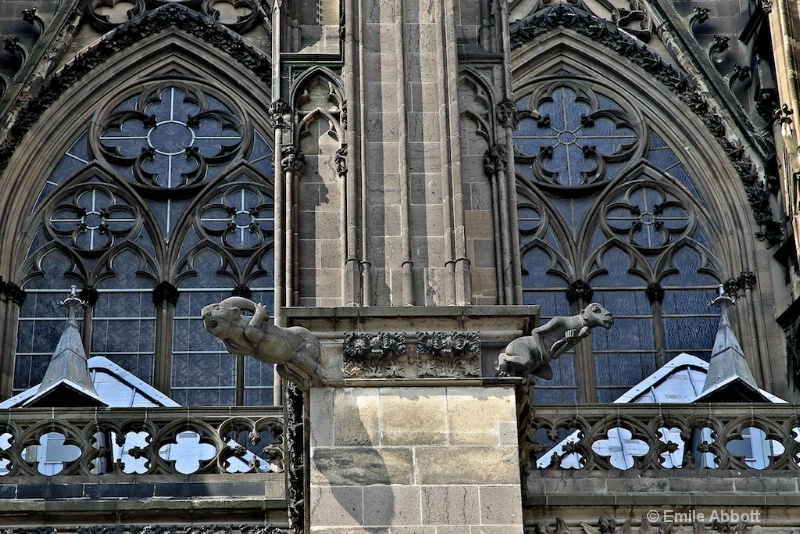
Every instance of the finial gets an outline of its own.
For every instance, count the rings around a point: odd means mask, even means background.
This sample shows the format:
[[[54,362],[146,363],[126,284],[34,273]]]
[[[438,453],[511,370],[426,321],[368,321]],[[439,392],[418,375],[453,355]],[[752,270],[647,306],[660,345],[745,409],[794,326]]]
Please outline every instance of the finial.
[[[730,304],[734,304],[745,295],[745,291],[752,289],[756,281],[756,277],[754,273],[748,271],[744,271],[736,278],[732,278],[719,285],[718,291],[719,295],[708,303],[711,305],[721,305],[721,302],[724,300]]]
[[[88,304],[87,302],[79,298],[77,288],[75,285],[72,285],[70,294],[67,298],[62,301],[59,301],[59,305],[67,307],[69,310],[69,317],[70,321],[75,320],[75,310],[79,307],[85,308]]]

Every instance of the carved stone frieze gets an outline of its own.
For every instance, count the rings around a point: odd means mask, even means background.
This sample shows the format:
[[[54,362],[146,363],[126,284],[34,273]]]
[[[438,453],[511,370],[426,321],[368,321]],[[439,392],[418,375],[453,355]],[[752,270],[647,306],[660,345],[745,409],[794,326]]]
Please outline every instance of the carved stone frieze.
[[[397,361],[397,357],[406,355],[407,353],[405,333],[381,333],[347,333],[344,337],[344,366],[343,371],[345,378],[383,378],[392,377],[401,378],[405,376],[404,366]]]
[[[406,344],[406,333],[353,333],[345,335],[343,354],[344,358],[343,371],[345,378],[371,378],[416,379],[439,378],[461,379],[481,376],[481,350],[478,332],[421,332],[416,334],[416,343]]]
[[[443,332],[417,333],[418,345],[418,356],[416,362],[418,377],[444,377],[448,378],[477,377],[481,376],[480,352],[481,353],[479,336],[477,332],[455,332],[449,333]]]
[[[676,94],[700,118],[722,147],[729,160],[737,171],[747,191],[752,187],[751,182],[762,174],[753,161],[745,152],[739,143],[729,140],[725,121],[704,95],[696,82],[664,60],[655,52],[613,23],[600,19],[579,5],[559,3],[547,7],[515,23],[510,27],[512,47],[516,48],[544,34],[559,28],[569,28],[618,53],[646,71]],[[771,246],[782,241],[785,237],[782,225],[774,219],[769,203],[760,202],[756,199],[750,199],[751,208],[760,227],[756,237]],[[693,19],[698,23],[703,14],[699,12]]]

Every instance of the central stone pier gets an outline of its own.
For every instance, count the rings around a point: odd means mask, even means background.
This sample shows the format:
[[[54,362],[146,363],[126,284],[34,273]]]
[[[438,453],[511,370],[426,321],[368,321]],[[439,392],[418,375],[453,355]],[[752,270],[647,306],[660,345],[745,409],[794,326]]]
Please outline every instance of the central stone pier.
[[[510,383],[494,379],[497,354],[512,340],[531,331],[539,310],[532,306],[479,306],[436,308],[381,308],[285,309],[286,325],[301,325],[311,330],[322,342],[330,359],[328,369],[341,373],[333,388],[312,388],[307,396],[308,462],[307,531],[331,534],[510,534],[523,533],[515,391]]]

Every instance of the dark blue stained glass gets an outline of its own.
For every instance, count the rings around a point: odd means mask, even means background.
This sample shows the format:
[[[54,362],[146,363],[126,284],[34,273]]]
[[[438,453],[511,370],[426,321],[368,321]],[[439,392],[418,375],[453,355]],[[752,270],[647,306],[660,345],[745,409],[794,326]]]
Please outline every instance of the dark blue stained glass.
[[[273,162],[271,158],[267,159],[262,159],[252,164],[258,171],[267,176],[274,176],[274,169]]]
[[[63,330],[66,325],[66,318],[62,319],[52,320],[37,319],[34,324],[32,352],[52,354],[57,345]]]
[[[699,226],[695,230],[693,234],[693,240],[710,250],[713,250],[710,240],[704,228]]]
[[[649,142],[650,140],[649,149],[651,150],[667,146],[665,142],[661,138],[661,137],[652,130],[649,130]]]
[[[580,230],[587,212],[593,203],[593,199],[571,198],[552,198],[551,200],[564,220],[567,227],[573,236],[577,236]]]
[[[563,248],[561,242],[552,228],[548,228],[544,236],[543,235],[543,240],[555,250],[559,252],[563,252]]]
[[[649,316],[652,312],[651,305],[645,291],[645,287],[620,290],[607,290],[599,288],[594,291],[593,300],[597,301],[604,305],[607,309],[612,310],[612,314],[616,317]]]
[[[274,377],[274,365],[266,364],[254,358],[245,358],[245,388],[261,387],[266,384],[271,385]]]
[[[514,135],[516,148],[521,154],[531,157],[538,156],[543,148],[552,149],[552,154],[541,157],[539,161],[546,172],[552,175],[554,183],[570,187],[581,185],[585,182],[584,172],[588,177],[598,169],[598,163],[592,158],[591,153],[607,156],[619,153],[623,147],[636,142],[636,135],[633,130],[619,124],[607,116],[594,116],[591,106],[579,100],[575,91],[566,87],[559,87],[552,92],[551,100],[542,99],[538,107],[540,119],[523,119]],[[617,166],[606,170],[605,177],[610,177],[622,167]],[[526,165],[520,164],[518,168],[523,169]],[[613,109],[620,108],[614,104]]]
[[[235,389],[201,389],[199,390],[188,390],[186,393],[186,404],[194,406],[230,406],[235,405]]]
[[[612,110],[623,111],[622,107],[615,102],[608,98],[601,95],[597,96],[599,107],[601,109],[607,109]]]
[[[33,352],[33,337],[34,325],[33,321],[20,321],[18,326],[17,343],[17,352],[20,353]]]
[[[246,388],[244,392],[244,405],[249,406],[270,406],[274,404],[274,388],[263,387],[265,388]]]
[[[267,158],[271,160],[273,156],[273,152],[272,148],[262,135],[257,131],[255,131],[253,145],[249,159],[251,162],[260,160]]]
[[[679,161],[671,149],[666,147],[658,149],[652,150],[647,155],[648,161],[661,170],[668,171]]]
[[[694,198],[706,207],[706,203],[703,197],[697,189],[692,178],[682,164],[677,164],[671,168],[668,172],[669,175],[674,178],[689,190]]]
[[[623,388],[597,388],[598,403],[612,403],[621,396],[626,393],[629,387]]]
[[[697,350],[709,350],[713,345],[719,321],[719,317],[697,316],[687,317],[669,317],[664,319],[667,348],[674,351],[693,353]]]
[[[548,387],[536,385],[533,390],[533,399],[535,404],[578,404],[578,394],[577,389],[547,388]]]
[[[523,290],[523,303],[526,305],[536,305],[540,306],[540,311],[543,321],[547,318],[555,316],[562,316],[571,315],[570,311],[569,304],[566,298],[564,289],[554,291],[545,291]]]
[[[21,355],[16,358],[15,364],[13,389],[17,391],[24,390],[41,383],[52,355],[33,355],[29,356]]]
[[[603,350],[614,351],[637,350],[655,350],[655,342],[653,330],[652,318],[648,317],[642,318],[632,318],[620,317],[620,310],[606,304],[606,308],[614,314],[614,324],[609,330],[601,327],[593,329],[591,337],[594,351]]]
[[[567,284],[564,279],[548,272],[550,270],[552,262],[550,254],[537,246],[525,252],[522,258],[523,280],[523,286],[527,288],[540,287],[538,288],[554,287],[565,288]]]
[[[534,232],[538,229],[542,222],[542,219],[538,211],[534,208],[530,206],[522,206],[517,209],[518,226],[521,232],[526,233]]]
[[[575,355],[573,350],[550,362],[551,367],[553,371],[553,379],[545,382],[547,386],[577,386],[576,370]]]
[[[624,386],[628,388],[638,383],[657,369],[656,362],[656,356],[654,352],[647,353],[595,354],[595,364],[596,382],[598,386]]]
[[[274,262],[273,251],[271,250],[264,255],[259,263],[263,274],[254,277],[249,281],[249,285],[254,288],[258,287],[270,289],[274,287]],[[264,292],[254,292],[252,298],[255,299],[257,295],[262,299],[262,303],[272,308],[273,294]]]
[[[609,240],[608,239],[600,228],[599,225],[593,232],[588,251],[589,254],[593,253]]]
[[[660,282],[663,287],[673,286],[682,287],[704,285],[709,285],[716,286],[719,282],[714,276],[699,272],[703,264],[703,259],[699,252],[690,247],[686,246],[680,248],[672,257],[672,264],[680,273],[667,276]]]
[[[634,287],[639,286],[644,287],[648,284],[642,278],[629,272],[632,265],[632,261],[628,254],[619,248],[614,247],[607,250],[602,256],[602,262],[606,272],[591,277],[590,282],[593,287]]]
[[[665,290],[663,304],[663,313],[667,315],[709,314],[716,315],[716,308],[712,308],[709,304],[717,295],[717,288],[677,289],[670,288]]]

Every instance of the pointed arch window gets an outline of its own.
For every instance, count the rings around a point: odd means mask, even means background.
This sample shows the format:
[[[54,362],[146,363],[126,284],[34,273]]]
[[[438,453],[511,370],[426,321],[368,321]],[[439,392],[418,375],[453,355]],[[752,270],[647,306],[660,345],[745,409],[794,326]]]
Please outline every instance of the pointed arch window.
[[[183,405],[272,404],[273,366],[228,354],[219,341],[206,332],[199,317],[201,307],[236,293],[272,306],[274,209],[272,197],[273,152],[268,139],[253,126],[240,106],[210,86],[175,74],[146,82],[103,107],[55,167],[38,196],[29,223],[36,229],[19,275],[28,296],[20,310],[13,388],[18,392],[40,382],[64,321],[56,303],[73,283],[90,303],[81,327],[91,356],[106,356],[148,383],[155,384]]]
[[[588,79],[563,73],[517,89],[520,121],[514,135],[518,191],[518,211],[524,303],[541,305],[542,322],[555,315],[572,315],[594,300],[603,304],[615,315],[615,325],[611,330],[595,329],[590,344],[582,344],[552,363],[554,379],[539,382],[534,393],[536,402],[611,402],[677,354],[687,352],[708,359],[717,322],[713,312],[706,304],[723,276],[702,215],[703,200],[684,164],[640,112],[612,90]]]

